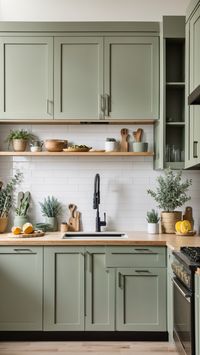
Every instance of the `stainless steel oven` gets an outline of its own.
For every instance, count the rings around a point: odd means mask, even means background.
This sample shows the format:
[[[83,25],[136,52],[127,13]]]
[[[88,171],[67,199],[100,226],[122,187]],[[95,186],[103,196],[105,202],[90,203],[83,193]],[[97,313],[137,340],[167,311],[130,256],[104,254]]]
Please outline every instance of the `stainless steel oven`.
[[[193,326],[194,322],[193,317],[193,297],[192,292],[185,287],[178,279],[179,278],[174,277],[173,282],[174,306],[174,339],[180,353],[190,355],[194,355],[194,339]]]

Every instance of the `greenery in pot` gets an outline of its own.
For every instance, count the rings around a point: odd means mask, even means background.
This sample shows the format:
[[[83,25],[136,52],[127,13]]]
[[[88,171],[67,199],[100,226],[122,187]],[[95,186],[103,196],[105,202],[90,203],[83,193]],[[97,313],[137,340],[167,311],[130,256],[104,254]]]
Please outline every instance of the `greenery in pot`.
[[[28,142],[34,141],[36,138],[36,136],[30,132],[29,132],[26,130],[20,129],[22,130],[10,130],[10,132],[6,140],[7,143],[8,141],[8,147],[9,149],[11,142],[12,144],[14,140],[22,140]]]
[[[29,222],[29,219],[27,215],[27,212],[29,208],[30,204],[30,198],[31,196],[29,191],[25,192],[25,193],[21,191],[18,193],[18,197],[17,206],[15,210],[14,226],[18,226],[18,227],[22,228],[25,223]]]
[[[42,214],[45,218],[45,222],[50,225],[52,226],[52,230],[55,231],[56,231],[58,227],[57,223],[57,219],[58,215],[62,212],[62,206],[60,202],[54,197],[52,196],[53,197],[47,196],[49,197],[45,198],[43,202],[39,202],[41,209]]]
[[[153,210],[147,212],[147,216],[146,218],[147,222],[152,224],[156,224],[158,223],[160,218],[159,219],[158,212],[155,211],[155,209],[151,209]]]
[[[1,218],[6,217],[8,217],[9,212],[12,207],[13,203],[13,193],[17,185],[21,183],[22,179],[23,176],[21,172],[16,172],[16,173],[13,178],[12,177],[8,183],[7,183],[5,187],[1,187],[4,185],[1,183],[0,194],[0,216]]]
[[[191,199],[191,197],[187,196],[188,188],[192,183],[192,179],[186,179],[182,183],[182,171],[175,173],[169,168],[164,170],[164,175],[160,175],[157,179],[158,185],[155,191],[148,189],[147,191],[155,200],[158,204],[158,208],[166,212],[170,212],[174,211],[178,207],[183,206],[187,201]]]

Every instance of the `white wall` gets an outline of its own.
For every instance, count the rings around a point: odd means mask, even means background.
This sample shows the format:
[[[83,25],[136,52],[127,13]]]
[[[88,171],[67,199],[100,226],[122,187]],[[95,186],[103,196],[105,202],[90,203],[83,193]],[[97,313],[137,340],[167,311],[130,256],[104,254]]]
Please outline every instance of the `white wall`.
[[[0,20],[5,21],[161,21],[162,15],[184,15],[188,4],[190,0],[0,0]]]

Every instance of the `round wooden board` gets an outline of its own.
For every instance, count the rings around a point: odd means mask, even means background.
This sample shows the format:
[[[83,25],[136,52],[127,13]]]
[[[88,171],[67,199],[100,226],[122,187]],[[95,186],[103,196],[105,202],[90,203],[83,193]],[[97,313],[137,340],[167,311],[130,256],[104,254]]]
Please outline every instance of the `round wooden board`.
[[[88,151],[92,148],[66,148],[62,150],[65,152],[90,152]]]
[[[176,233],[177,236],[192,236],[196,235],[196,231],[190,231],[192,232],[185,233],[185,234],[177,232]]]
[[[45,232],[41,231],[42,230],[37,230],[30,234],[22,233],[18,235],[13,235],[14,237],[25,238],[30,238],[41,237],[45,235]]]

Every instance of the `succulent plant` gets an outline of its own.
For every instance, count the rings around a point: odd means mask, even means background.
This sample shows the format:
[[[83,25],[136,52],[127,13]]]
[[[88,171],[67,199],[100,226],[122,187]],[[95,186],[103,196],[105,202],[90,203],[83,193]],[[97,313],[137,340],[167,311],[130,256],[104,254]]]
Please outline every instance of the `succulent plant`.
[[[154,224],[158,223],[160,218],[158,216],[158,212],[155,211],[155,209],[151,209],[153,210],[147,212],[147,216],[146,218],[148,223],[156,223]]]

